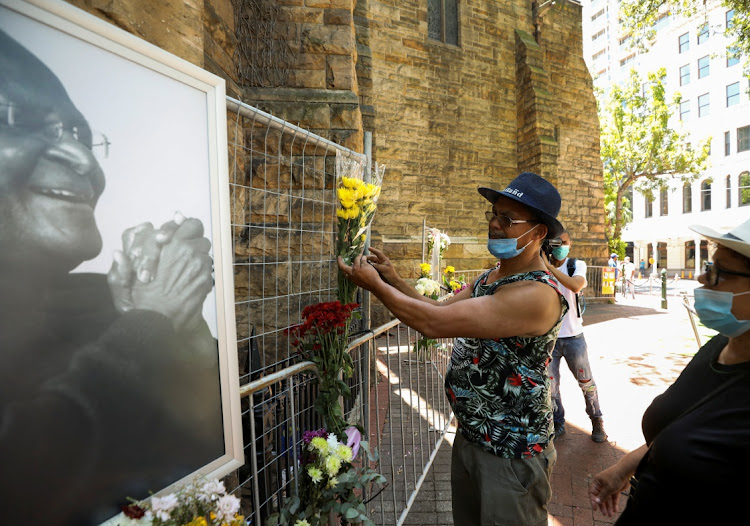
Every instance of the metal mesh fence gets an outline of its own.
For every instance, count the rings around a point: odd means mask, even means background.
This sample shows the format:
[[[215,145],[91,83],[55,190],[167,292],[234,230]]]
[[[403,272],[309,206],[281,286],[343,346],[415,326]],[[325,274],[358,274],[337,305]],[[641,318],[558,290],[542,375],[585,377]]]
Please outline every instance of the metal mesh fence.
[[[302,432],[323,426],[313,407],[318,390],[313,363],[298,361],[285,330],[300,322],[302,309],[308,305],[336,299],[337,269],[334,255],[336,227],[335,164],[336,153],[362,159],[361,155],[230,98],[227,103],[230,116],[230,183],[234,253],[234,273],[243,428],[246,463],[228,485],[242,501],[242,509],[250,524],[262,524],[297,488]],[[354,377],[347,379],[352,395],[343,401],[347,422],[361,426],[381,456],[376,468],[389,480],[380,494],[364,489],[370,515],[377,524],[402,524],[452,417],[441,385],[452,342],[425,339],[396,320],[373,331],[362,325],[349,346],[354,363]]]

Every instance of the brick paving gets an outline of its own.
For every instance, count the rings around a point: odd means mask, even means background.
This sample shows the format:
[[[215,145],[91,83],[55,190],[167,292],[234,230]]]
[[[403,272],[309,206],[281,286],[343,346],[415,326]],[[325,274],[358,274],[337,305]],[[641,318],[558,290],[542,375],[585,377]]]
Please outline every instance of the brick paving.
[[[590,440],[591,427],[580,391],[572,375],[562,366],[561,390],[566,409],[567,433],[556,442],[558,458],[552,477],[553,496],[549,508],[549,524],[555,526],[605,525],[613,523],[616,518],[608,518],[591,509],[587,491],[588,477],[613,464],[625,454],[643,443],[640,427],[642,413],[654,397],[662,392],[676,377],[698,348],[684,308],[677,297],[669,296],[667,310],[660,309],[660,297],[641,294],[634,300],[619,300],[614,304],[589,304],[584,317],[585,331],[594,378],[597,383],[609,442],[598,444]],[[453,436],[449,434],[440,449],[404,525],[432,525],[453,524],[450,499],[450,459]],[[702,328],[703,343],[713,334]],[[685,288],[690,290],[695,283],[685,281]]]

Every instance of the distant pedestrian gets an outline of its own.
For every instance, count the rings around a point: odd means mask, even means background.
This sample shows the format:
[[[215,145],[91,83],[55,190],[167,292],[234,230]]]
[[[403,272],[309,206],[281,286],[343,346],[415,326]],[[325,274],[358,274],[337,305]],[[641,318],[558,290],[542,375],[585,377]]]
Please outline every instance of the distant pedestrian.
[[[565,231],[560,236],[562,245],[553,249],[551,257],[545,260],[548,269],[560,285],[560,291],[565,297],[570,307],[563,320],[550,363],[551,393],[553,405],[553,414],[555,437],[558,438],[565,434],[565,415],[560,392],[560,362],[563,357],[568,367],[576,378],[585,400],[586,411],[592,423],[591,439],[598,443],[604,442],[608,439],[604,428],[597,387],[592,374],[587,352],[587,344],[583,333],[582,314],[578,301],[578,295],[587,285],[586,274],[587,266],[584,261],[568,257],[571,241],[569,233]]]
[[[641,258],[639,269],[642,275],[645,271],[645,261],[642,259]]]
[[[634,289],[635,269],[635,265],[631,261],[629,256],[626,256],[622,265],[623,277],[624,280],[623,297],[627,297],[629,291],[632,299],[635,299]]]
[[[612,253],[608,262],[608,266],[615,269],[615,282],[617,281],[618,277],[618,254],[614,253]]]

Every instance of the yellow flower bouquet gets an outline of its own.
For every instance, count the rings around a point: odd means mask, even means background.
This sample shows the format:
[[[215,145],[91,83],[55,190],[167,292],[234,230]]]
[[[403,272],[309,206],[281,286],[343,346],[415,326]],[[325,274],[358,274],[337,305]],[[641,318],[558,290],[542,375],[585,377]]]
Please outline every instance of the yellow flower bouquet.
[[[351,265],[355,257],[361,253],[365,245],[367,230],[371,223],[376,210],[376,203],[380,195],[384,168],[376,164],[372,176],[372,182],[368,183],[364,182],[362,177],[364,166],[360,161],[346,158],[337,152],[336,165],[336,193],[340,206],[336,213],[338,220],[337,255],[341,256],[347,265]],[[355,302],[356,286],[339,271],[338,278],[339,301],[343,304]]]

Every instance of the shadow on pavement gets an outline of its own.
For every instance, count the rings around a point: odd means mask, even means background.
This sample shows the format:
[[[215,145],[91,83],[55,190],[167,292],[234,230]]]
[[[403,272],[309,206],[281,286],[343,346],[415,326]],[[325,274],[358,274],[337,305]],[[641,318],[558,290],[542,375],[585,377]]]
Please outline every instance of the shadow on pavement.
[[[618,318],[628,318],[653,315],[666,315],[667,311],[635,305],[621,304],[588,304],[585,311],[583,325],[588,326]]]

